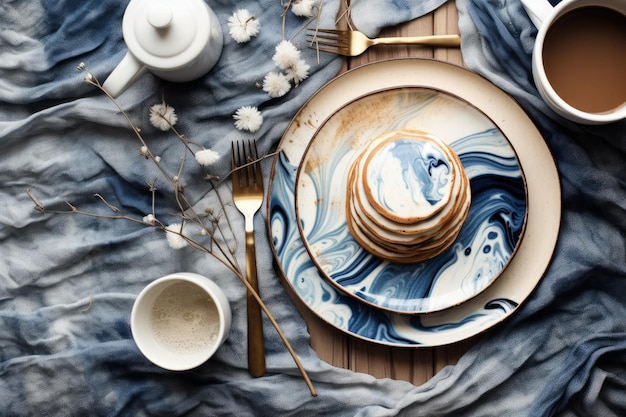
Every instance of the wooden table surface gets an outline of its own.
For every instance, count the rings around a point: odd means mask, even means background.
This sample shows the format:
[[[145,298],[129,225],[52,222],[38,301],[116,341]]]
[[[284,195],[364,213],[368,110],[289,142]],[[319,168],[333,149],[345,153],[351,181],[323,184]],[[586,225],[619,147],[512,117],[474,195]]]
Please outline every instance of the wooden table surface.
[[[311,345],[321,359],[335,366],[373,375],[378,378],[390,378],[409,381],[417,385],[424,383],[445,366],[456,363],[462,354],[477,341],[478,337],[447,346],[432,348],[403,348],[383,346],[351,336],[331,326],[312,313],[298,301],[294,301],[306,321],[311,337]],[[361,56],[346,59],[344,71],[372,62],[389,58],[415,57],[432,58],[463,66],[460,48],[432,48],[416,46],[373,46]],[[432,34],[458,34],[458,14],[453,0],[447,3],[432,13],[405,24],[396,27],[384,29],[380,36],[414,36]],[[345,16],[339,21],[339,26],[346,26]]]

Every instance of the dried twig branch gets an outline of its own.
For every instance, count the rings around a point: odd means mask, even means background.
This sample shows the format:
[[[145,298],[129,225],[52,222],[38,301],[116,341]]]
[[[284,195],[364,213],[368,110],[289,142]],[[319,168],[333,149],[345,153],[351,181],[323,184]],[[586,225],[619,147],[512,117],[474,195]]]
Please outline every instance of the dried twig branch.
[[[193,249],[210,255],[235,274],[259,304],[289,352],[313,396],[317,394],[307,373],[287,338],[265,303],[245,277],[235,256],[236,250],[236,239],[232,225],[226,213],[224,200],[218,190],[218,185],[235,171],[228,172],[222,179],[204,174],[221,207],[220,213],[198,213],[187,196],[181,180],[188,152],[195,155],[190,143],[184,136],[175,129],[170,119],[163,118],[183,145],[185,150],[175,175],[169,175],[160,158],[152,153],[142,135],[141,131],[133,122],[130,117],[118,103],[101,85],[92,73],[88,72],[84,80],[102,91],[115,105],[127,122],[136,137],[142,145],[141,154],[153,162],[172,190],[177,207],[180,212],[179,216],[182,221],[179,228],[168,227],[156,217],[155,207],[156,203],[156,188],[154,183],[147,183],[150,192],[152,213],[141,219],[123,214],[119,208],[112,204],[101,194],[94,194],[113,214],[94,213],[82,210],[68,202],[68,210],[47,209],[41,201],[28,189],[26,193],[35,205],[35,210],[45,214],[75,214],[108,219],[116,219],[139,223],[178,237]],[[200,237],[208,237],[210,244],[204,244],[184,231],[185,223],[195,224],[202,232]],[[238,169],[275,155],[271,153],[248,163]],[[228,244],[232,239],[234,246]],[[82,65],[81,70],[86,69]]]

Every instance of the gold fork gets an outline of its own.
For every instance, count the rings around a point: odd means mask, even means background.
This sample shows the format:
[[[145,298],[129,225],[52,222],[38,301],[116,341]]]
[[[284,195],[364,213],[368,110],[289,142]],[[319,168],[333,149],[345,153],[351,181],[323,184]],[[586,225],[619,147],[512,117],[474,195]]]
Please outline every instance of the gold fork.
[[[309,47],[322,51],[334,53],[347,56],[356,56],[361,54],[367,50],[370,46],[377,45],[420,45],[438,47],[459,47],[461,39],[459,35],[433,35],[409,37],[387,37],[371,39],[358,31],[323,29],[312,29],[308,35]]]
[[[245,223],[246,249],[246,279],[258,294],[258,288],[254,232],[254,216],[261,206],[264,196],[263,181],[257,151],[256,142],[239,143],[232,143],[232,164],[233,172],[232,185],[233,201],[238,210],[244,215]],[[249,290],[247,297],[248,344],[248,368],[251,375],[258,377],[264,375],[266,370],[265,359],[264,338],[261,309],[257,301]]]

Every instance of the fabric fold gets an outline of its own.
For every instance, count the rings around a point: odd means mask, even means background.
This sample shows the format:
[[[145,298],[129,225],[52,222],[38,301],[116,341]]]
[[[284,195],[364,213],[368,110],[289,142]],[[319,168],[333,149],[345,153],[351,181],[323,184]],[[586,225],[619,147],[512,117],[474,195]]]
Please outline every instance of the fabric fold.
[[[152,212],[151,185],[155,187],[156,217],[169,224],[179,220],[175,198],[114,105],[75,70],[82,61],[101,83],[126,53],[120,23],[127,3],[114,0],[62,1],[24,0],[0,4],[0,382],[1,414],[13,416],[159,415],[176,416],[476,416],[623,415],[626,409],[626,290],[626,169],[626,123],[588,128],[565,121],[546,107],[531,82],[530,59],[535,32],[519,1],[457,0],[464,64],[513,96],[538,126],[553,154],[561,176],[563,211],[561,231],[553,261],[535,293],[512,317],[489,332],[453,366],[447,366],[422,386],[338,369],[321,361],[310,346],[306,325],[281,285],[265,229],[266,213],[256,216],[258,271],[262,295],[308,371],[319,395],[312,397],[277,334],[265,321],[268,374],[262,378],[250,378],[246,368],[245,288],[227,269],[210,257],[196,251],[172,251],[162,233],[135,222],[104,218],[112,212],[95,193],[136,220]],[[342,58],[308,49],[302,27],[307,20],[286,12],[284,33],[281,2],[277,0],[209,1],[224,29],[225,47],[218,65],[202,79],[184,84],[165,82],[147,73],[117,100],[140,129],[167,172],[176,173],[185,150],[173,132],[160,132],[149,123],[149,107],[165,100],[178,114],[177,128],[192,144],[213,149],[221,156],[210,172],[221,178],[230,171],[230,147],[233,140],[256,139],[262,155],[273,151],[292,117],[305,102],[341,69]],[[128,322],[134,298],[150,281],[178,270],[207,274],[224,289],[234,310],[231,336],[206,365],[185,373],[167,372],[149,363],[134,346]],[[435,10],[444,0],[354,0],[351,15],[355,26],[369,35]],[[260,87],[266,74],[276,69],[271,57],[282,38],[292,39],[310,66],[309,77],[281,98],[270,98]],[[261,21],[260,34],[244,45],[228,37],[227,18],[239,8],[246,8]],[[220,209],[201,174],[188,164],[184,173],[193,207]],[[260,130],[253,133],[236,130],[231,116],[241,106],[257,106],[265,119]],[[26,189],[49,209],[66,210],[72,206],[101,216],[43,215],[34,210]],[[324,0],[319,27],[334,27],[341,0]],[[243,218],[227,203],[234,230],[243,232]],[[228,180],[216,182],[223,198],[230,197]],[[243,246],[237,246],[237,257],[244,260]],[[270,162],[262,166],[268,175]]]

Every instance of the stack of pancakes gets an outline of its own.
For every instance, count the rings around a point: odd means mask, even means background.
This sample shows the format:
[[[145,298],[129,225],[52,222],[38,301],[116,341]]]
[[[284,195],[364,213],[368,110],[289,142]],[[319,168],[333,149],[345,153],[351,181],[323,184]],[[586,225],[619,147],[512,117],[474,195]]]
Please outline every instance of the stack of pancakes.
[[[380,258],[399,263],[415,263],[431,259],[446,250],[456,239],[468,214],[471,198],[469,180],[457,155],[446,143],[434,136],[423,132],[408,130],[386,132],[374,139],[356,158],[349,170],[346,201],[346,216],[349,229],[356,241],[367,251]]]

